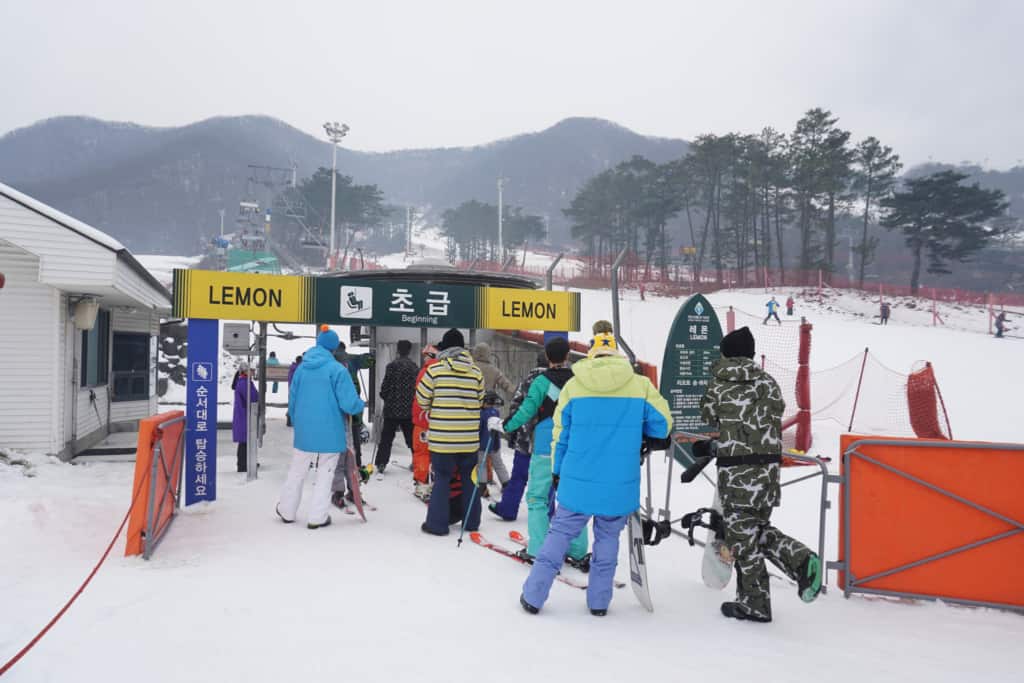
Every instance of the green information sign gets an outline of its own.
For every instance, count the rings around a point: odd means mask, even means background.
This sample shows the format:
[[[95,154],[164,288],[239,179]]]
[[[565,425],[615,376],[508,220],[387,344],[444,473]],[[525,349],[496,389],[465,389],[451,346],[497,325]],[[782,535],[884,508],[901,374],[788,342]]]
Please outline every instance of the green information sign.
[[[475,328],[478,320],[478,287],[463,285],[429,284],[398,281],[358,281],[347,278],[317,278],[315,285],[315,313],[318,323],[404,327]]]
[[[674,423],[674,431],[702,433],[714,430],[705,424],[700,415],[700,400],[707,388],[711,374],[711,366],[719,359],[722,330],[718,318],[708,300],[697,293],[685,302],[676,315],[664,353],[660,383],[660,391],[669,404]],[[674,453],[678,461],[685,466],[693,462],[690,445],[681,446],[677,444]]]

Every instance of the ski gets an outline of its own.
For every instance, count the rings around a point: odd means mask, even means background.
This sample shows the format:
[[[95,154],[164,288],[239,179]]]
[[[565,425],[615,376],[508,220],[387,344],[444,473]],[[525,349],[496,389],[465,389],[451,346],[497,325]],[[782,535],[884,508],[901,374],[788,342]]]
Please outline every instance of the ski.
[[[629,516],[628,528],[630,571],[631,584],[634,594],[643,607],[650,612],[654,612],[648,584],[643,538],[642,522],[638,512],[634,512]]]
[[[506,548],[491,543],[484,538],[480,532],[473,531],[469,534],[471,539],[474,543],[511,559],[525,566],[530,566],[530,564],[521,558],[514,552]],[[567,585],[582,590],[586,590],[587,584],[579,582],[559,574],[554,578]]]
[[[525,548],[527,545],[527,538],[517,530],[511,530],[508,535],[510,540]],[[615,580],[614,583],[615,588],[620,589],[627,585],[623,582]]]
[[[345,454],[346,462],[346,466],[349,476],[348,482],[352,496],[352,501],[355,506],[357,511],[363,522],[367,521],[364,510],[362,498],[360,490],[360,478],[355,459],[354,453],[350,450]]]

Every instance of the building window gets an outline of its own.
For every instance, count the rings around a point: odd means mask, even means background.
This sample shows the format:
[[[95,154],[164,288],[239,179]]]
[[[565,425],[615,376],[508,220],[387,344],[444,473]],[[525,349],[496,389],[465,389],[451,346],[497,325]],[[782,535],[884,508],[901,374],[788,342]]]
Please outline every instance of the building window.
[[[110,330],[110,317],[108,311],[99,310],[93,329],[82,332],[82,340],[81,387],[94,387],[104,385],[108,382]]]
[[[130,401],[149,400],[150,367],[150,336],[145,334],[136,334],[115,332],[113,336],[113,401]]]

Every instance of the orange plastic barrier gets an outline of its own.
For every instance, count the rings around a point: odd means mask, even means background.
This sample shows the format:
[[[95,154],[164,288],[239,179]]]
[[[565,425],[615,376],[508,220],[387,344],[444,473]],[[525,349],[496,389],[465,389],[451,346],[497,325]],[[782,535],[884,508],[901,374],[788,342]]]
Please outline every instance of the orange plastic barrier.
[[[140,420],[132,491],[139,491],[138,497],[131,509],[126,540],[125,556],[142,554],[149,510],[155,503],[160,509],[153,522],[154,534],[157,538],[169,522],[175,507],[173,503],[160,506],[159,502],[164,501],[170,491],[177,491],[181,475],[181,463],[170,469],[169,476],[164,467],[157,463],[155,485],[151,478],[155,446],[159,442],[162,457],[169,463],[174,460],[182,438],[185,424],[183,419],[161,430],[157,426],[184,416],[183,411],[169,411],[161,414]]]
[[[934,598],[955,602],[1024,609],[1024,495],[1020,494],[1024,476],[1024,445],[846,435],[841,436],[841,472],[843,479],[840,495],[839,584],[847,595],[858,592],[907,597]]]

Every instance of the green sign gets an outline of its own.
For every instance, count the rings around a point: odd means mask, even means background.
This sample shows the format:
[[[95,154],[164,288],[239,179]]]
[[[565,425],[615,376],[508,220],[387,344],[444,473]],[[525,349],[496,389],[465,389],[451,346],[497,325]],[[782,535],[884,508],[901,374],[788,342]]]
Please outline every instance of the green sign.
[[[711,374],[711,366],[719,359],[722,330],[716,314],[707,299],[699,293],[688,299],[677,313],[667,342],[662,364],[660,391],[669,404],[676,431],[695,433],[714,431],[712,427],[704,423],[700,415],[700,400],[707,388]],[[685,466],[692,462],[692,453],[689,445],[683,446],[677,445],[673,451],[678,461]]]
[[[478,287],[463,285],[429,284],[395,281],[358,281],[347,278],[317,278],[315,286],[315,312],[318,323],[406,327],[472,328],[477,327]]]

